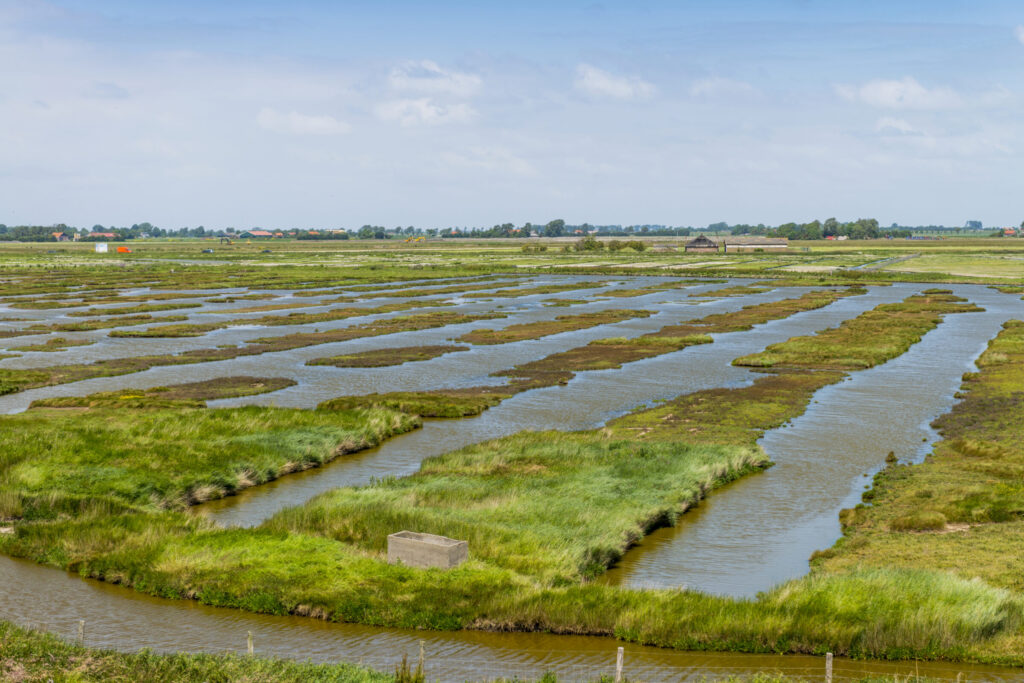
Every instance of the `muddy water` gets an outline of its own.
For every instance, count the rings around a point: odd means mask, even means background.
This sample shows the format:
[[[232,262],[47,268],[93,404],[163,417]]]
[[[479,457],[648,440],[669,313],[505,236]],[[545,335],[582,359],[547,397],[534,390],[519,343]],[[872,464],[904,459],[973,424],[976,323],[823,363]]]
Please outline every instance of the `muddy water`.
[[[1022,316],[1024,309],[1017,298],[979,287],[958,287],[953,291],[985,307],[987,312],[951,315],[902,356],[872,369],[853,373],[846,381],[819,390],[805,414],[787,426],[768,432],[761,443],[776,465],[765,472],[741,480],[713,494],[697,508],[684,516],[676,527],[659,530],[644,539],[605,578],[611,584],[635,587],[687,587],[699,591],[747,597],[806,573],[811,552],[831,546],[840,535],[838,510],[855,505],[869,479],[892,450],[901,461],[918,461],[926,455],[938,435],[928,424],[951,407],[963,373],[974,368],[973,362],[1006,319]]]
[[[216,653],[245,651],[247,632],[253,633],[256,654],[320,662],[352,661],[383,670],[392,670],[405,652],[413,660],[424,642],[427,680],[457,683],[501,677],[537,678],[547,671],[557,672],[560,680],[581,681],[614,674],[616,646],[625,648],[625,674],[634,681],[694,681],[709,677],[774,670],[807,677],[820,675],[824,667],[821,657],[676,652],[621,643],[607,638],[502,633],[413,631],[328,623],[303,617],[275,617],[144,596],[126,588],[83,579],[75,575],[0,556],[0,618],[75,638],[79,619],[85,619],[85,641],[88,646],[132,651],[147,647],[159,652],[183,651]],[[953,679],[962,671],[968,681],[1020,681],[1020,670],[942,663],[920,663],[920,674]],[[910,674],[916,664],[836,660],[836,674],[854,676],[884,673]]]
[[[199,507],[223,525],[254,526],[281,509],[302,503],[315,495],[340,486],[362,485],[377,477],[408,475],[418,470],[421,460],[474,443],[528,429],[578,430],[595,427],[642,404],[702,389],[748,383],[757,375],[729,364],[733,358],[762,349],[765,345],[834,325],[882,302],[902,299],[905,293],[878,287],[865,296],[846,298],[824,308],[773,321],[753,331],[715,335],[716,342],[633,363],[613,371],[581,372],[569,384],[520,393],[477,417],[454,420],[428,420],[422,429],[391,439],[378,448],[346,456],[325,467],[290,476]],[[657,316],[565,335],[573,341],[558,347],[573,348],[591,338],[637,334],[664,326],[678,317]],[[500,354],[520,353],[532,344],[509,344],[489,348]],[[707,307],[734,310],[751,299],[722,301]],[[447,356],[450,366],[473,361],[470,351]],[[289,394],[302,394],[294,388],[263,397],[281,401]],[[539,349],[531,358],[549,354],[542,348],[556,341],[535,340]],[[436,361],[403,365],[407,374],[416,375],[418,368]],[[469,385],[494,381],[474,372]],[[777,298],[795,295],[790,291],[759,296]],[[700,317],[711,311],[687,312],[686,317]],[[409,388],[432,388],[430,382]]]

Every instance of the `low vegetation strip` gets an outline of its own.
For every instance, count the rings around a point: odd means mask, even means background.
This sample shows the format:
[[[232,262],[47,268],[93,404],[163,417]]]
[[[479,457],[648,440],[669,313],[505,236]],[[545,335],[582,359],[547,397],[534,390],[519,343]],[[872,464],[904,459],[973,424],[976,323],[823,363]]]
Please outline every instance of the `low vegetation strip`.
[[[120,375],[143,371],[153,367],[201,363],[287,350],[321,344],[471,322],[502,317],[503,314],[486,314],[468,315],[441,311],[376,320],[340,329],[261,338],[243,345],[192,350],[183,353],[110,359],[84,364],[67,364],[52,367],[29,369],[0,368],[0,392],[10,393],[36,387],[72,382],[90,378]]]
[[[349,410],[357,408],[383,407],[427,418],[458,418],[477,415],[515,394],[506,387],[496,386],[416,392],[392,392],[384,394],[375,393],[355,396],[347,396],[328,400],[318,405],[319,410]]]
[[[689,294],[690,297],[706,297],[711,298],[745,296],[772,291],[776,286],[774,283],[769,282],[765,283],[755,283],[748,285],[738,285],[710,291],[693,293]]]
[[[412,362],[429,360],[453,352],[467,351],[471,347],[448,345],[427,345],[423,346],[376,349],[357,353],[308,360],[306,365],[329,365],[337,367],[363,368],[392,366]]]
[[[183,384],[137,389],[128,388],[116,391],[95,393],[85,396],[56,397],[36,400],[31,403],[30,408],[123,408],[128,409],[177,407],[205,407],[206,401],[267,393],[296,385],[294,380],[286,378],[261,378],[245,376],[233,376]]]
[[[649,317],[654,312],[645,310],[616,309],[581,314],[559,316],[553,319],[513,325],[497,330],[483,328],[474,330],[461,336],[455,340],[480,345],[490,345],[508,343],[543,337],[564,332],[578,330],[618,322],[629,319]]]
[[[840,571],[852,566],[930,567],[949,571],[961,577],[1024,593],[1024,558],[1019,551],[1024,538],[1024,429],[1018,417],[1024,401],[1024,321],[1009,321],[978,360],[979,372],[965,374],[960,402],[934,423],[943,437],[923,464],[901,465],[893,461],[875,477],[874,487],[864,494],[865,503],[842,513],[844,536],[833,548],[815,554],[823,571]],[[1018,652],[1024,647],[1024,636],[1015,641]]]
[[[624,298],[629,298],[641,296],[653,293],[667,291],[700,285],[717,284],[725,282],[724,280],[675,280],[665,283],[659,283],[636,288],[612,290],[602,292],[599,296],[603,297]]]
[[[445,303],[428,301],[422,302],[410,301],[369,308],[354,307],[333,309],[317,313],[296,312],[285,315],[270,315],[257,318],[242,318],[211,323],[204,323],[150,327],[144,330],[131,330],[112,332],[109,336],[120,337],[188,337],[201,336],[211,331],[241,325],[264,326],[275,326],[309,324],[334,321],[354,317],[378,315],[417,308],[445,306]]]
[[[781,343],[772,345],[760,353],[744,356],[733,361],[734,365],[764,368],[837,369],[851,369],[870,368],[902,354],[939,323],[943,314],[979,311],[984,310],[944,291],[912,296],[900,303],[879,305],[874,309],[842,323],[838,327],[821,331],[811,336],[796,337]]]
[[[161,316],[157,317],[147,314],[108,318],[97,318],[67,323],[37,324],[27,328],[18,334],[36,334],[48,332],[76,332],[132,326],[160,322],[177,322],[187,320],[187,316],[181,315]]]
[[[40,344],[28,345],[10,348],[11,351],[24,352],[56,352],[63,351],[71,347],[88,345],[94,343],[90,340],[73,340],[61,337],[53,337]]]
[[[18,627],[8,621],[0,621],[0,678],[9,681],[54,681],[60,683],[83,683],[117,681],[149,682],[174,681],[185,683],[206,683],[210,681],[245,681],[251,683],[305,683],[312,680],[321,683],[392,683],[394,676],[347,663],[319,664],[294,662],[286,660],[235,655],[180,654],[159,654],[148,651],[129,653],[84,647],[70,643],[52,635]]]
[[[105,316],[133,315],[163,311],[193,308],[199,308],[203,304],[195,302],[188,303],[166,304],[145,304],[125,307],[103,308],[98,308],[94,307],[81,311],[74,311],[67,314],[68,316],[77,317]]]
[[[584,282],[541,285],[532,287],[499,289],[494,291],[466,295],[466,298],[515,298],[542,294],[555,293],[583,289],[592,289],[606,286],[609,281],[597,281],[595,282]]]

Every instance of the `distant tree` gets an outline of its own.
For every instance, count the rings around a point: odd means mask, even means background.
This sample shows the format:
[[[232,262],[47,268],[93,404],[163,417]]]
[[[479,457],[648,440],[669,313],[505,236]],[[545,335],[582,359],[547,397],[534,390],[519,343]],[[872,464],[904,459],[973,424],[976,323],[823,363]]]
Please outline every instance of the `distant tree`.
[[[562,219],[555,219],[546,224],[543,231],[543,235],[546,237],[558,237],[563,235],[565,228],[565,221]]]
[[[822,228],[823,236],[834,236],[838,234],[839,228],[839,223],[833,216],[824,221]]]
[[[375,232],[373,227],[369,225],[363,225],[358,231],[356,236],[360,239],[373,239]]]

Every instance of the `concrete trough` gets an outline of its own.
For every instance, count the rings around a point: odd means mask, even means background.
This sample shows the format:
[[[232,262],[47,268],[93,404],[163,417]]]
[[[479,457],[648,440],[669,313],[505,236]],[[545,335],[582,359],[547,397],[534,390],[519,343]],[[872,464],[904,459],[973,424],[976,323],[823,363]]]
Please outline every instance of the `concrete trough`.
[[[420,568],[437,568],[448,569],[456,567],[468,559],[468,542],[431,534],[403,530],[388,536],[388,562],[392,564],[400,563],[408,566]]]

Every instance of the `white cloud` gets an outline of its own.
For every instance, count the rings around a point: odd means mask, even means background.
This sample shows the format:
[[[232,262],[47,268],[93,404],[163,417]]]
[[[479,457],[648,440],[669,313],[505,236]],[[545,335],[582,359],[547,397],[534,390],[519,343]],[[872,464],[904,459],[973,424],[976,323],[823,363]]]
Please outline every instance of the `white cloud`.
[[[279,133],[302,135],[334,135],[348,133],[351,129],[350,125],[329,115],[312,115],[299,113],[293,110],[287,113],[264,107],[258,114],[257,121],[262,128]]]
[[[900,119],[892,117],[882,117],[876,122],[875,131],[885,135],[925,135],[923,131],[915,127],[904,119]]]
[[[869,81],[859,86],[847,85],[836,85],[836,92],[845,99],[855,102],[861,102],[874,107],[896,109],[947,109],[962,106],[962,99],[952,88],[941,86],[929,89],[913,78],[909,76],[899,80],[888,80],[878,79]]]
[[[507,149],[491,147],[472,147],[462,153],[448,152],[441,157],[450,165],[523,176],[535,175],[536,170],[528,161],[515,155]]]
[[[750,84],[740,81],[719,77],[712,77],[696,81],[690,88],[690,95],[696,97],[711,97],[745,95],[755,93],[756,89]]]
[[[1018,41],[1024,44],[1024,25],[1018,25],[1014,31],[1016,37]]]
[[[476,75],[443,69],[435,62],[428,60],[405,63],[392,69],[389,76],[389,83],[394,89],[433,94],[448,94],[460,97],[469,97],[481,86],[481,79]]]
[[[383,120],[390,121],[397,121],[404,126],[412,126],[421,124],[432,125],[467,122],[476,115],[476,111],[468,105],[463,103],[453,104],[443,104],[437,103],[428,98],[418,98],[389,101],[378,105],[375,110],[378,117]]]
[[[655,88],[652,84],[635,77],[623,77],[617,76],[587,64],[580,64],[577,68],[577,76],[574,84],[576,88],[591,95],[625,100],[649,97],[654,93]]]

